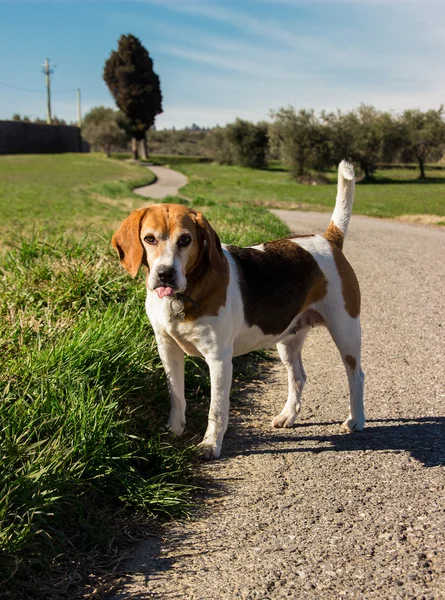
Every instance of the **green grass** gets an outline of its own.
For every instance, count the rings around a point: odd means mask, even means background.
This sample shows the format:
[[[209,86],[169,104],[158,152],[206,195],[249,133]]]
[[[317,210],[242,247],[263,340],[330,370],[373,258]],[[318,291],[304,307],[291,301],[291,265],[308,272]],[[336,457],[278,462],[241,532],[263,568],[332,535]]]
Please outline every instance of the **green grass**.
[[[186,359],[186,390],[188,401],[188,437],[174,440],[164,429],[169,408],[165,380],[148,320],[144,316],[144,287],[142,274],[134,282],[120,266],[109,241],[114,227],[135,207],[145,202],[129,190],[144,170],[94,155],[0,157],[0,173],[5,184],[0,190],[0,204],[6,215],[0,235],[1,256],[0,269],[0,459],[0,580],[5,580],[2,590],[6,598],[74,598],[78,577],[86,584],[88,572],[101,576],[100,562],[109,561],[129,536],[134,536],[136,515],[171,516],[185,512],[190,501],[191,469],[194,443],[203,432],[209,387],[207,370],[200,360]],[[205,211],[225,242],[247,244],[286,234],[286,228],[265,210],[217,203]],[[241,363],[233,386],[242,385],[253,365]]]
[[[286,171],[278,170],[275,164],[271,170],[258,170],[204,163],[194,164],[181,163],[176,167],[189,177],[189,184],[180,191],[183,196],[192,198],[201,205],[226,204],[233,206],[257,206],[281,208],[297,208],[305,210],[315,210],[330,211],[334,208],[336,192],[334,185],[321,185],[313,186],[295,183]],[[372,183],[361,183],[357,185],[354,207],[354,214],[391,218],[403,215],[429,214],[445,216],[445,171],[427,169],[427,182],[419,182],[417,171],[411,169],[389,170],[378,171]],[[332,182],[336,182],[336,171],[331,171],[326,174]]]
[[[39,227],[40,231],[46,234],[68,233],[70,235],[83,235],[86,227],[95,232],[101,232],[113,222],[117,222],[125,212],[119,207],[119,203],[111,203],[107,201],[110,197],[121,202],[126,207],[140,204],[141,200],[130,191],[133,187],[150,183],[155,179],[154,175],[147,169],[95,155],[79,154],[62,154],[47,158],[37,155],[0,156],[0,213],[2,217],[0,225],[0,242],[14,244],[18,235],[31,233],[35,227]]]
[[[201,162],[206,163],[212,162],[212,159],[208,157],[199,155],[158,154],[150,153],[148,160],[140,159],[141,163],[147,162],[156,165],[167,165],[171,163],[178,164],[201,163]],[[111,153],[111,157],[118,160],[128,160],[132,158],[131,152],[117,152]]]

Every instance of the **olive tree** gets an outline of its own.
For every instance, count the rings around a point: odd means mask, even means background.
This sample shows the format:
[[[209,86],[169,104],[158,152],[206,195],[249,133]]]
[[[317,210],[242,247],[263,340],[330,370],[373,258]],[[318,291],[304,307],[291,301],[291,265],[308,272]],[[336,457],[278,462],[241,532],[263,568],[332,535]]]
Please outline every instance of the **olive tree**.
[[[125,131],[121,127],[122,115],[117,111],[111,108],[101,106],[92,109],[85,115],[82,127],[82,137],[93,146],[100,147],[109,157],[112,147],[121,147],[126,144],[127,138]]]
[[[259,168],[264,168],[266,165],[266,159],[268,147],[268,125],[264,121],[256,124],[242,119],[237,119],[234,123],[227,126],[226,131],[227,138],[232,147],[232,154],[234,158],[234,163],[244,167]]]
[[[269,135],[271,151],[278,154],[284,165],[288,167],[293,176],[300,177],[306,173],[308,169],[316,167],[320,161],[320,145],[324,143],[324,137],[321,125],[313,110],[300,109],[297,113],[293,107],[280,109],[272,114],[273,121],[269,129]]]
[[[402,157],[405,162],[416,160],[418,163],[420,171],[420,178],[425,179],[425,164],[428,159],[437,160],[443,152],[443,148],[445,144],[445,133],[444,108],[442,104],[437,110],[432,109],[424,112],[417,109],[404,111],[401,118],[404,130],[404,149],[402,153]]]

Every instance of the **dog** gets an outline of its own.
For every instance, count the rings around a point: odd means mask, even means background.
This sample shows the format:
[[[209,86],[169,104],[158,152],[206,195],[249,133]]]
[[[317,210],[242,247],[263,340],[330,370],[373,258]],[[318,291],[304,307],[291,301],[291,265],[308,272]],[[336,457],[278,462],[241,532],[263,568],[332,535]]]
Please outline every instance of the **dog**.
[[[301,356],[303,344],[311,328],[318,325],[327,327],[341,355],[349,381],[350,397],[349,417],[342,426],[350,432],[363,430],[365,419],[363,398],[364,378],[361,363],[360,289],[355,273],[342,252],[343,243],[352,211],[355,182],[353,166],[343,160],[339,165],[336,203],[329,226],[323,235],[293,236],[245,248],[221,244],[219,237],[202,213],[182,205],[156,204],[132,212],[113,235],[112,243],[123,266],[134,278],[142,265],[146,270],[146,311],[155,333],[159,354],[165,370],[171,403],[167,429],[180,436],[185,428],[184,355],[202,356],[208,364],[211,382],[211,398],[207,428],[200,447],[202,458],[218,458],[228,423],[229,399],[232,377],[232,357],[276,344],[279,355],[288,372],[288,397],[283,409],[272,421],[272,427],[294,427],[301,408],[301,397],[306,378]]]

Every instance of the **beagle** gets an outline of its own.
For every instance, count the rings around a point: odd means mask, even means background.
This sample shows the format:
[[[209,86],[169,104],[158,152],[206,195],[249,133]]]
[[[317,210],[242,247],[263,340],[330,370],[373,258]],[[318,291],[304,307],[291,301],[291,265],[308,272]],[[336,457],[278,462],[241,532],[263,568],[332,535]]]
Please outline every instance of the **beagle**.
[[[155,333],[159,353],[165,370],[171,401],[168,429],[180,436],[185,428],[184,354],[204,357],[209,367],[211,382],[211,398],[207,430],[200,448],[203,458],[216,458],[220,456],[223,437],[228,424],[229,398],[232,376],[232,357],[276,344],[279,355],[288,372],[288,397],[282,411],[272,421],[272,427],[293,427],[300,411],[302,390],[306,379],[301,356],[302,346],[312,326],[326,325],[339,351],[348,377],[350,393],[350,412],[343,426],[350,432],[362,430],[365,422],[363,399],[364,375],[361,366],[360,290],[354,271],[342,253],[343,242],[351,215],[355,184],[353,167],[344,161],[339,164],[337,199],[330,224],[323,235],[293,236],[245,248],[221,244],[219,237],[201,213],[181,205],[159,204],[133,211],[113,235],[112,244],[118,253],[121,264],[134,278],[142,264],[146,270],[146,311]]]

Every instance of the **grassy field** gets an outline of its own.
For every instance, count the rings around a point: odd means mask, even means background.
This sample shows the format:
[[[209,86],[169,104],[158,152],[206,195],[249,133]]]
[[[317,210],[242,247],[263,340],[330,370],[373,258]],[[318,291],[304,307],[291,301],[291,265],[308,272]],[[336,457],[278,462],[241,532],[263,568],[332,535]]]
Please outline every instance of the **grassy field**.
[[[318,185],[314,186],[295,183],[286,171],[276,169],[266,170],[256,170],[237,167],[203,163],[188,164],[183,162],[176,163],[173,156],[169,162],[189,177],[189,184],[181,190],[181,194],[203,205],[227,203],[233,206],[258,206],[278,208],[298,208],[306,210],[332,211],[336,193],[333,185]],[[415,169],[378,170],[373,183],[358,183],[354,205],[354,214],[362,214],[371,216],[392,218],[404,215],[434,215],[441,217],[445,216],[445,172],[431,169],[427,170],[427,182],[421,183],[417,182],[418,173]],[[331,182],[336,182],[336,171],[326,173]],[[444,219],[437,219],[438,223]]]
[[[14,243],[18,235],[31,233],[35,227],[39,227],[41,231],[49,235],[61,233],[84,234],[87,226],[97,232],[110,227],[110,223],[120,217],[122,213],[117,202],[110,203],[109,198],[122,201],[133,196],[131,188],[150,183],[155,179],[153,174],[148,170],[121,162],[106,160],[99,155],[81,155],[63,154],[54,156],[50,160],[38,155],[24,157],[19,155],[0,157],[0,213],[2,217],[0,224],[0,243]]]
[[[189,433],[185,440],[174,440],[163,428],[169,410],[165,381],[148,320],[144,316],[144,293],[143,276],[134,282],[120,266],[109,242],[113,229],[132,209],[145,203],[129,189],[137,182],[138,186],[152,178],[148,170],[92,155],[0,157],[0,208],[2,215],[0,277],[2,292],[0,299],[0,473],[0,571],[5,598],[73,598],[98,584],[102,572],[109,572],[112,561],[124,541],[142,529],[145,515],[176,515],[188,509],[194,434],[202,434],[209,387],[207,371],[199,360],[187,360],[186,386],[189,403]],[[285,234],[287,229],[275,218],[258,208],[217,206],[208,208],[207,214],[226,242],[245,244]],[[239,366],[238,381],[242,381],[251,365]]]

